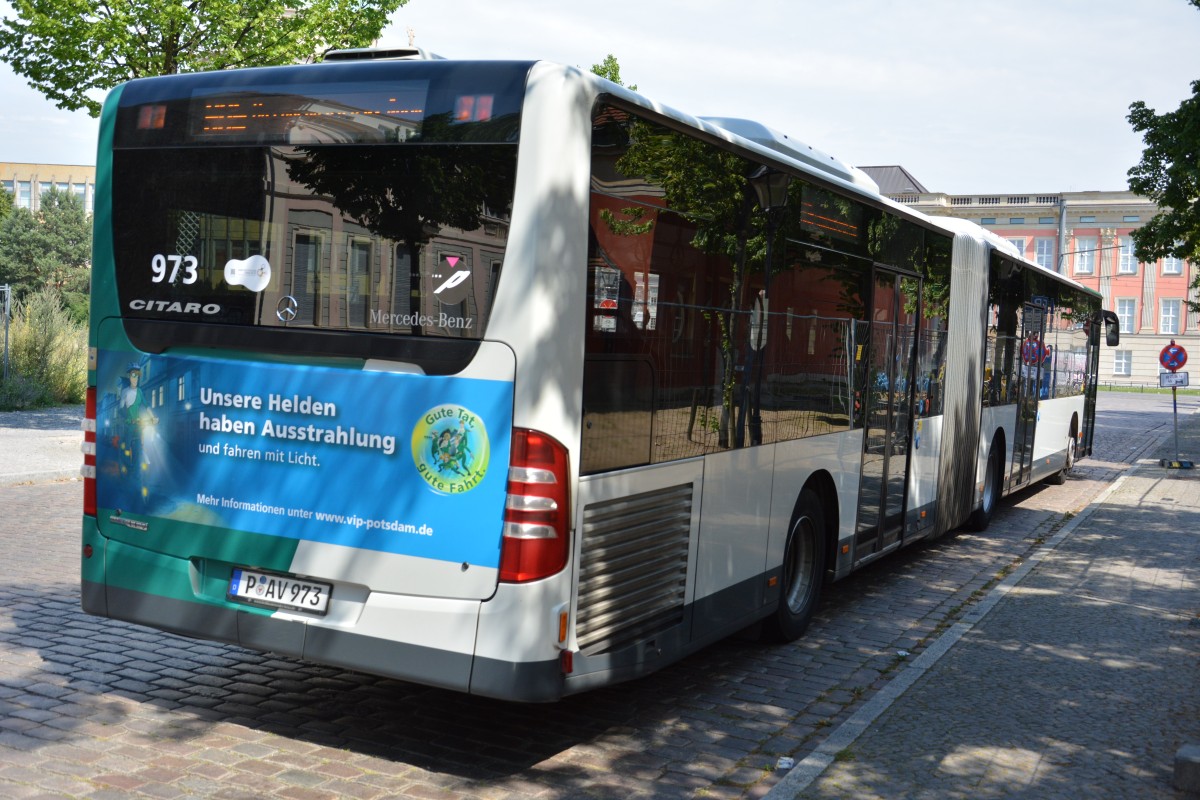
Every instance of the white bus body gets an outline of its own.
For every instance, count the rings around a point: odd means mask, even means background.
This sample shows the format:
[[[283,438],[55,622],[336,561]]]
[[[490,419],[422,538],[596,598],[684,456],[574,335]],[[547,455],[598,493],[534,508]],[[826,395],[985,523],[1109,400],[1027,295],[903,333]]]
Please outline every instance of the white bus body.
[[[92,613],[465,692],[539,702],[645,674],[757,622],[786,640],[802,632],[825,580],[836,580],[889,551],[967,523],[985,526],[1001,494],[1064,472],[1089,441],[1099,297],[1017,256],[976,226],[921,216],[882,197],[862,172],[750,122],[690,118],[575,68],[543,63],[504,66],[520,89],[504,136],[495,134],[503,90],[474,85],[502,68],[488,62],[361,61],[136,81],[113,92],[102,120],[89,412],[93,427],[84,522],[83,606]],[[516,146],[510,198],[488,194],[479,224],[404,242],[378,233],[393,201],[352,207],[349,187],[332,183],[347,145],[364,154],[446,152],[476,134],[475,148]],[[264,417],[239,415],[297,371],[298,399],[327,397],[340,416],[394,436],[395,455],[309,448],[324,478],[289,485],[308,468],[253,466]],[[630,149],[655,141],[747,165],[789,175],[789,210],[766,209],[745,187],[728,218],[742,221],[725,246],[697,244],[720,212],[700,214],[696,198],[627,171]],[[463,452],[438,445],[434,421],[420,434],[402,413],[434,406],[441,390],[462,398],[484,391],[496,409],[483,416],[493,456],[514,454],[514,485],[474,483]],[[194,98],[301,94],[308,127],[266,121],[261,132],[204,127]],[[210,156],[243,171],[254,202],[165,198],[169,213],[138,205],[126,173],[176,172],[196,196],[220,192],[220,184],[200,176]],[[263,517],[275,506],[299,516],[376,507],[398,519],[396,536],[369,539],[345,520],[323,528]],[[531,578],[506,578],[507,548],[522,540],[561,542],[563,563]],[[425,118],[411,109],[394,125],[362,97],[393,80],[425,95]],[[285,588],[329,593],[324,614],[241,593],[258,573]],[[562,469],[516,464],[514,429],[550,436],[566,456]],[[1043,354],[1014,367],[1013,345],[1057,334],[1072,347],[1061,368]],[[115,430],[140,384],[158,441]],[[412,467],[426,447],[453,470],[434,499]],[[215,407],[196,420],[193,374],[222,402],[221,423],[259,436],[212,429]],[[257,489],[264,503],[226,513],[221,504],[245,485]],[[566,520],[558,532],[519,515],[554,505]],[[190,285],[159,278],[174,257],[201,277]],[[182,463],[214,470],[162,476],[155,470],[197,447]],[[826,299],[809,303],[808,268],[828,286]],[[487,504],[453,506],[455,493],[492,492]],[[250,250],[269,266],[260,286],[250,274]],[[445,119],[434,119],[440,92],[453,96]],[[317,437],[312,413],[290,433]],[[562,501],[546,501],[538,482],[556,484]],[[443,299],[460,284],[470,292],[455,304]],[[398,397],[394,417],[379,393]]]

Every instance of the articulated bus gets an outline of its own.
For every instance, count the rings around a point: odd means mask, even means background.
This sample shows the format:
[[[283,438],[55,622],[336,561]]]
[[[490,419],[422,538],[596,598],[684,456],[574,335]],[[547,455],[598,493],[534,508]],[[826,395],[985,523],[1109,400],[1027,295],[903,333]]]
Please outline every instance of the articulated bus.
[[[969,223],[927,218],[881,196],[866,174],[752,121],[691,118],[581,70],[552,64],[385,58],[350,50],[318,64],[139,79],[114,89],[103,108],[98,151],[82,544],[82,607],[92,614],[459,691],[520,701],[546,701],[646,674],[747,627],[778,642],[802,635],[825,584],[901,547],[967,525],[984,528],[1004,495],[1041,479],[1060,479],[1091,446],[1100,331],[1112,342],[1115,320],[1097,294],[1018,256],[1008,244]]]

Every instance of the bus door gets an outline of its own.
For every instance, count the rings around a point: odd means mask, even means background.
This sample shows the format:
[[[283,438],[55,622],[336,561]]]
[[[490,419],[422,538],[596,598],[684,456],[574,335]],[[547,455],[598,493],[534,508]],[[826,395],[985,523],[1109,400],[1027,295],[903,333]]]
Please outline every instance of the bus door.
[[[1043,364],[1048,356],[1045,345],[1046,308],[1026,302],[1023,307],[1021,328],[1022,332],[1020,356],[1021,360],[1017,415],[1015,426],[1013,448],[1013,460],[1009,483],[1010,487],[1020,486],[1029,481],[1032,466],[1039,400],[1042,394]]]
[[[871,309],[867,372],[862,394],[864,401],[864,441],[855,544],[855,562],[881,552],[898,542],[902,534],[906,504],[908,466],[912,429],[912,394],[920,282],[918,278],[906,276],[877,267],[875,272],[873,298]]]

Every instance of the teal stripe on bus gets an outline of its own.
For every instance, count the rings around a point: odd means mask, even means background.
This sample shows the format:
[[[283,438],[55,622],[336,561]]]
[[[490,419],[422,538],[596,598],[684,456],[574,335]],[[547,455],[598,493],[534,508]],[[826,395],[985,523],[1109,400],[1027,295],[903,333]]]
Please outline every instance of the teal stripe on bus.
[[[108,537],[104,581],[109,585],[175,599],[191,601],[220,601],[226,594],[233,567],[240,566],[285,573],[289,571],[298,545],[296,540],[155,518],[147,531],[136,532],[137,543]],[[115,512],[109,509],[99,509],[98,519],[107,519]],[[229,604],[240,609],[249,609],[244,604]],[[198,578],[198,585],[193,589],[193,575]]]
[[[91,319],[90,346],[97,347],[98,322],[107,317],[120,315],[121,311],[115,280],[114,249],[112,226],[111,197],[113,177],[112,152],[117,110],[124,85],[114,89],[109,95],[104,105],[99,125],[93,227],[93,279],[91,289]],[[111,341],[105,346],[114,347],[118,343]]]

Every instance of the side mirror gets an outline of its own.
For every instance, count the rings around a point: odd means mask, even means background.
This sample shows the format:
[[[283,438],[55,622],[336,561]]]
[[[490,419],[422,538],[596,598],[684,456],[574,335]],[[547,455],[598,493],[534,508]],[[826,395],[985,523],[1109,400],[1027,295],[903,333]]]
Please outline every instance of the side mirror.
[[[1106,335],[1106,343],[1108,347],[1114,347],[1119,345],[1119,327],[1119,319],[1114,311],[1104,310],[1101,313]]]

